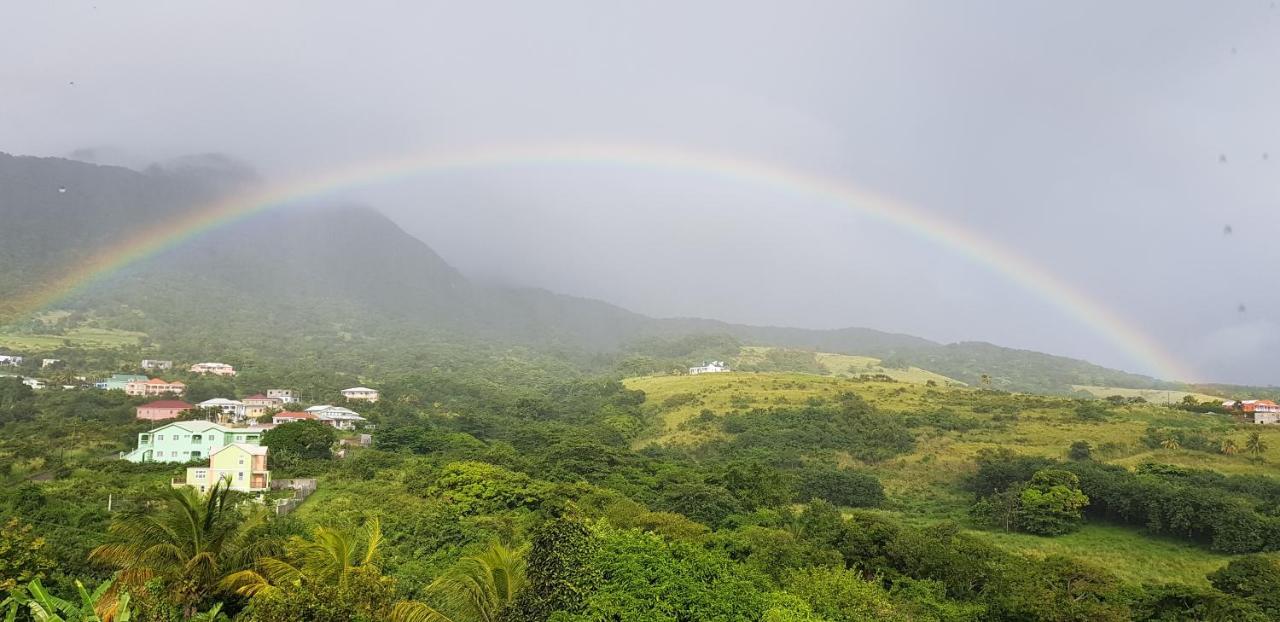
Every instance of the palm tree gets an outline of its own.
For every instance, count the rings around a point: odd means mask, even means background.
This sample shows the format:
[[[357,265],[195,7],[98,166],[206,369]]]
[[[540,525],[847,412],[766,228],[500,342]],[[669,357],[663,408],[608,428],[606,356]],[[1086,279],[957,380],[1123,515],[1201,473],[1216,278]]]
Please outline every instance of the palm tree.
[[[1256,458],[1260,459],[1262,455],[1268,448],[1265,442],[1261,438],[1259,432],[1255,431],[1250,433],[1245,446],[1247,452],[1251,454]]]
[[[1180,444],[1178,440],[1174,437],[1170,436],[1165,439],[1160,443],[1161,447],[1171,450],[1175,450],[1180,448]]]
[[[1225,455],[1234,455],[1239,452],[1239,448],[1233,439],[1227,438],[1221,442],[1220,448],[1220,452]]]
[[[230,574],[221,581],[222,587],[244,596],[277,595],[283,590],[296,589],[304,579],[345,588],[353,572],[359,568],[376,568],[374,564],[382,537],[379,520],[373,519],[359,532],[349,532],[327,527],[318,527],[313,530],[310,540],[295,536],[286,544],[287,559],[265,556],[257,559],[252,568]]]
[[[180,606],[186,620],[195,615],[198,606],[218,590],[220,582],[229,575],[247,567],[258,557],[276,550],[275,540],[251,537],[251,533],[266,520],[265,512],[255,506],[243,515],[229,499],[230,490],[218,482],[204,497],[189,487],[165,490],[163,503],[155,512],[147,508],[121,515],[109,528],[111,542],[97,547],[90,553],[90,559],[119,570],[118,583],[125,590],[141,589],[152,579],[162,580],[172,602]]]
[[[497,622],[502,611],[525,585],[525,562],[523,549],[512,549],[498,543],[492,543],[483,553],[461,559],[445,574],[434,581],[426,588],[426,593],[442,606],[438,609],[422,602],[408,601],[397,603],[393,609],[391,619],[395,622]]]

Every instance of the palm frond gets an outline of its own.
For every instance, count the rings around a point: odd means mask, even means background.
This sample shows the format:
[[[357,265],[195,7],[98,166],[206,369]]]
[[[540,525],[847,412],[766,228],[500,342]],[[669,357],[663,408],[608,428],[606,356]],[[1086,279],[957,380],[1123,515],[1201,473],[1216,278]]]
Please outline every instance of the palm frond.
[[[456,622],[454,619],[427,604],[415,601],[401,601],[394,605],[389,617],[390,622]]]

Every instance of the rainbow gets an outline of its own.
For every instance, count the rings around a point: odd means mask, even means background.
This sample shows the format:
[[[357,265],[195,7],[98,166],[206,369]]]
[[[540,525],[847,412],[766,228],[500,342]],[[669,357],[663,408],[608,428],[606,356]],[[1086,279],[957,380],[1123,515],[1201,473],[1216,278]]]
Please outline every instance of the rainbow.
[[[1060,278],[1019,255],[959,225],[908,204],[879,195],[846,182],[810,174],[766,162],[670,147],[582,143],[558,143],[496,147],[416,155],[363,163],[319,176],[307,176],[216,201],[178,217],[155,225],[74,265],[64,276],[21,300],[5,305],[23,315],[57,304],[83,287],[107,277],[125,267],[208,232],[263,211],[348,190],[422,174],[499,166],[614,165],[644,169],[694,172],[734,182],[773,188],[789,194],[847,208],[864,217],[903,229],[923,239],[948,248],[1006,278],[1069,315],[1113,343],[1142,367],[1168,379],[1193,380],[1198,376],[1133,325]]]

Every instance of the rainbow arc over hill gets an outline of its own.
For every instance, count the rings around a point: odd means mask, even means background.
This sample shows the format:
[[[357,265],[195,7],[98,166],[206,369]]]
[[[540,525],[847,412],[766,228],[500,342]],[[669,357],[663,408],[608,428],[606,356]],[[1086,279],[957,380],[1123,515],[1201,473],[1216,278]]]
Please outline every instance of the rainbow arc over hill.
[[[407,156],[360,163],[334,171],[270,185],[211,203],[171,220],[158,223],[74,265],[62,277],[7,307],[25,315],[56,304],[85,286],[105,278],[127,266],[181,244],[197,236],[264,211],[322,197],[338,192],[420,175],[503,166],[613,166],[645,170],[666,170],[703,175],[725,182],[771,188],[793,196],[848,209],[861,216],[902,229],[926,241],[941,245],[1004,277],[1093,330],[1124,351],[1136,363],[1167,379],[1194,380],[1198,375],[1134,325],[1049,271],[967,228],[909,204],[886,197],[841,180],[814,175],[768,162],[672,147],[592,143],[558,143],[491,147]]]

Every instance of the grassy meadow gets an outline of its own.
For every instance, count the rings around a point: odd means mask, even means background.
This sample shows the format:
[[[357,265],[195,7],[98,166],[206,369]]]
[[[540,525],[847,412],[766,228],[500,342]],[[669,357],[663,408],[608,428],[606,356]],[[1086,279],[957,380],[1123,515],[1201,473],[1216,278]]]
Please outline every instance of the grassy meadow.
[[[55,335],[0,332],[0,348],[8,348],[28,350],[50,350],[61,347],[70,346],[85,348],[111,348],[138,345],[146,335],[139,332],[100,328],[79,327],[67,330],[65,334]]]
[[[1127,398],[1141,398],[1153,404],[1175,404],[1182,401],[1186,396],[1192,396],[1198,401],[1221,401],[1222,397],[1203,393],[1169,390],[1145,389],[1136,389],[1087,385],[1071,385],[1074,390],[1090,393],[1096,397],[1103,398],[1117,395]]]
[[[801,405],[812,398],[829,399],[848,390],[861,396],[882,411],[906,417],[930,415],[957,425],[917,426],[915,450],[882,463],[866,464],[844,455],[845,464],[874,472],[884,485],[889,500],[880,511],[912,524],[965,519],[973,497],[958,486],[973,469],[976,456],[983,449],[1007,447],[1022,453],[1064,459],[1072,442],[1083,440],[1092,444],[1094,459],[1131,467],[1150,461],[1233,473],[1275,476],[1280,459],[1280,428],[1243,423],[1223,415],[1204,415],[1153,404],[1110,405],[1108,417],[1099,421],[1084,420],[1075,411],[1081,402],[1070,398],[996,393],[962,387],[906,382],[861,381],[854,378],[793,373],[752,373],[732,372],[691,376],[655,376],[626,379],[627,388],[643,390],[660,426],[635,445],[701,443],[712,437],[694,420],[731,412]],[[1204,574],[1222,565],[1230,557],[1177,541],[1153,537],[1131,527],[1089,524],[1078,532],[1055,538],[997,532],[978,532],[1001,546],[1038,555],[1066,554],[1103,564],[1125,577],[1146,580],[1180,580],[1203,585]],[[1259,431],[1267,447],[1263,459],[1184,449],[1152,449],[1141,441],[1149,426],[1200,431],[1214,437],[1232,438],[1242,447],[1249,432]]]

